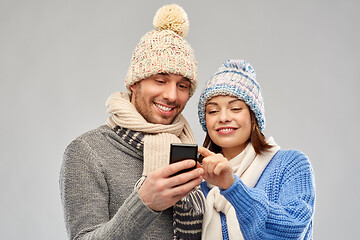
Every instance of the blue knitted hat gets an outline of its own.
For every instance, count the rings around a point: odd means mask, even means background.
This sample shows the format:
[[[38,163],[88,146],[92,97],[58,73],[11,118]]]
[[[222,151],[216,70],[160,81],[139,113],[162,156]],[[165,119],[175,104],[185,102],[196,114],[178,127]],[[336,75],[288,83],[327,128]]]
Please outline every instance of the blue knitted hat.
[[[254,113],[260,130],[262,133],[265,127],[264,105],[260,87],[256,80],[256,74],[252,66],[247,62],[243,60],[227,60],[218,70],[207,83],[200,97],[198,108],[199,121],[204,131],[207,132],[205,114],[206,105],[207,101],[216,96],[221,95],[227,95],[236,97],[245,102]]]

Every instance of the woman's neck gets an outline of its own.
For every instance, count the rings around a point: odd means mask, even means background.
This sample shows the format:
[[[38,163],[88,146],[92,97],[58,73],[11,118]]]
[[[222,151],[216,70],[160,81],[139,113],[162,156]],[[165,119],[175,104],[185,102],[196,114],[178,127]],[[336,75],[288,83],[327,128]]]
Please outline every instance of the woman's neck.
[[[238,155],[244,150],[248,143],[243,144],[245,145],[232,147],[226,148],[222,148],[222,153],[226,159],[230,160]]]

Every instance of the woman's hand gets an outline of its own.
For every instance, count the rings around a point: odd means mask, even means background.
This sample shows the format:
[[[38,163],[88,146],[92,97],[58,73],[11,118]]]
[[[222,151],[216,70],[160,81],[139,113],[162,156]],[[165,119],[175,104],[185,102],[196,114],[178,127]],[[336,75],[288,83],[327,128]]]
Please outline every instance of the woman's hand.
[[[204,179],[209,183],[225,190],[229,188],[235,181],[232,168],[228,160],[221,154],[216,154],[207,149],[203,147],[198,147],[198,151],[204,158],[202,161],[202,166],[204,170]]]

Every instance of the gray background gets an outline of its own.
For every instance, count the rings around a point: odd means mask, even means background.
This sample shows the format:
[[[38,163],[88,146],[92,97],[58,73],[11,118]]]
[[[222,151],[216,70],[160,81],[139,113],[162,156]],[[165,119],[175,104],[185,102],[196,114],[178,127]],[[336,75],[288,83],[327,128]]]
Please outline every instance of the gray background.
[[[358,236],[359,196],[359,161],[356,151],[359,145],[359,52],[360,32],[359,1],[304,0],[300,1],[157,1],[31,0],[0,0],[0,101],[1,158],[0,177],[0,227],[1,239],[66,239],[62,208],[59,193],[58,178],[64,149],[69,142],[82,133],[105,123],[107,116],[104,102],[110,94],[117,90],[124,90],[124,81],[132,53],[141,36],[153,28],[152,20],[157,9],[165,3],[178,3],[187,11],[190,21],[190,30],[187,39],[194,49],[198,60],[200,87],[190,100],[184,113],[193,128],[197,142],[201,144],[204,136],[197,119],[197,103],[201,87],[227,58],[240,58],[248,60],[254,67],[264,95],[267,121],[266,136],[273,136],[281,147],[299,149],[308,155],[315,171],[317,192],[317,200],[314,233],[315,239],[353,239]]]

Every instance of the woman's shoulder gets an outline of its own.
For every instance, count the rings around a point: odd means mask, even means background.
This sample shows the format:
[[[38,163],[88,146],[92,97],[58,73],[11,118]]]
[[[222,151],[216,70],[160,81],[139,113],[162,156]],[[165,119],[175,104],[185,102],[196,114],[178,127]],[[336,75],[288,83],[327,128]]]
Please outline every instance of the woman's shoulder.
[[[302,152],[303,151],[295,150],[279,150],[274,156],[272,160],[271,161],[272,164],[274,164],[276,169],[282,169],[285,171],[313,171],[312,168],[310,161],[307,155]]]
[[[308,158],[302,151],[290,149],[285,149],[287,150],[280,149],[274,156],[274,158],[285,159],[289,160],[293,159],[297,159],[299,158],[304,159],[308,159]]]
[[[312,185],[314,182],[314,172],[311,164],[307,156],[302,152],[298,150],[279,150],[274,156],[264,171],[261,178],[259,180],[258,186],[263,186],[264,188],[266,184],[274,184],[272,185],[280,187],[285,184],[289,183],[293,184],[294,181],[300,184],[308,184]]]

